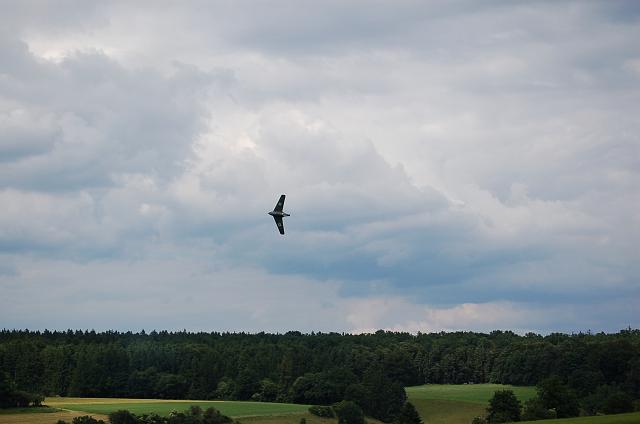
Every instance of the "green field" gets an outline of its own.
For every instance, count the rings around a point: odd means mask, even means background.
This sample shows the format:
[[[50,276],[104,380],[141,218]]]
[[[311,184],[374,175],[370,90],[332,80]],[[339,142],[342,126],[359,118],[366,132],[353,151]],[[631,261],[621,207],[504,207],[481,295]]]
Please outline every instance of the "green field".
[[[44,403],[57,408],[105,415],[118,410],[125,409],[135,414],[154,413],[165,416],[169,414],[172,410],[183,411],[187,409],[192,405],[197,405],[204,409],[211,407],[215,408],[225,415],[233,417],[262,416],[278,415],[296,413],[302,413],[308,410],[309,405],[231,401],[175,401],[149,400],[141,399],[137,400],[127,399],[81,399],[69,398],[66,403],[64,398],[47,398]]]
[[[601,416],[583,417],[537,421],[521,421],[522,424],[528,423],[547,424],[636,424],[640,423],[640,412],[631,413]]]
[[[408,387],[406,389],[407,394],[410,399],[422,399],[443,400],[479,403],[486,406],[490,398],[493,397],[495,391],[504,390],[512,390],[518,399],[523,403],[536,395],[536,389],[532,386],[517,386],[494,384],[445,385],[430,384],[428,385]]]
[[[512,390],[522,402],[536,396],[535,387],[527,387],[493,384],[451,385],[439,385],[432,384],[428,385],[407,387],[406,391],[409,399],[415,406],[425,423],[432,424],[469,424],[475,416],[484,416],[489,399],[493,396],[494,392],[500,390]]]
[[[500,390],[512,390],[522,403],[536,395],[535,387],[527,387],[491,384],[475,384],[473,385],[428,385],[409,387],[405,388],[409,399],[415,405],[423,420],[427,424],[469,424],[474,416],[485,416],[489,399],[493,396],[494,392]],[[535,423],[554,424],[640,424],[640,412],[636,413],[589,417],[535,421]],[[521,423],[534,423],[534,420]]]

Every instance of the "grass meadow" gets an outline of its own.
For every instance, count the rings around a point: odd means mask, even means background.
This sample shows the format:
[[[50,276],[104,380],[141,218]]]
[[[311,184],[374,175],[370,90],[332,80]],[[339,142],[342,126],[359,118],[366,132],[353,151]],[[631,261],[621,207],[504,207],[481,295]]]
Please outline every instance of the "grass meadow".
[[[126,409],[137,415],[153,412],[160,415],[167,416],[172,410],[183,411],[196,404],[203,409],[214,407],[224,414],[235,418],[239,417],[281,415],[295,413],[305,413],[310,405],[271,403],[230,401],[202,401],[168,400],[128,399],[113,399],[47,398],[44,403],[53,407],[67,410],[82,411],[89,413],[106,415],[117,410]]]
[[[517,386],[494,384],[443,385],[437,384],[429,384],[420,386],[407,387],[406,392],[410,399],[424,399],[456,401],[479,403],[485,406],[496,391],[503,390],[512,390],[518,399],[522,402],[532,398],[536,395],[536,389],[532,386]]]
[[[90,415],[98,419],[102,419],[108,422],[107,414],[122,409],[126,409],[136,414],[141,414],[154,412],[161,415],[167,415],[173,410],[184,411],[192,405],[197,405],[204,409],[213,406],[224,414],[232,417],[244,424],[299,424],[301,418],[305,418],[308,424],[335,424],[336,419],[326,419],[314,416],[308,413],[308,405],[271,403],[224,401],[199,401],[177,400],[93,398],[71,398],[51,397],[45,399],[45,404],[50,407],[42,410],[14,409],[0,416],[0,424],[53,424],[60,419],[70,422],[75,416]],[[368,419],[369,424],[381,424],[378,420]],[[47,409],[48,414],[40,413]]]
[[[406,391],[409,399],[414,405],[420,414],[424,422],[430,424],[470,424],[474,416],[483,416],[489,400],[497,390],[513,390],[517,397],[523,402],[535,396],[535,387],[525,387],[494,384],[446,385],[428,384],[430,385],[407,387]]]
[[[305,418],[308,424],[335,424],[337,420],[320,418],[307,413],[308,405],[228,401],[197,401],[146,399],[78,398],[49,397],[45,399],[45,404],[52,408],[43,408],[37,411],[22,411],[14,410],[0,415],[0,424],[54,424],[59,418],[69,422],[76,416],[88,414],[106,421],[108,413],[121,409],[126,409],[136,414],[150,413],[154,412],[161,415],[167,415],[173,410],[183,411],[196,404],[205,409],[211,406],[245,424],[298,424],[301,418]],[[497,390],[511,389],[522,402],[536,395],[535,388],[492,384],[477,384],[473,385],[426,385],[406,388],[409,400],[414,404],[426,424],[470,424],[473,417],[484,415],[488,401]],[[548,424],[640,424],[640,413],[539,421]],[[375,420],[367,419],[370,424],[380,423]]]
[[[529,424],[533,423],[542,424],[636,424],[640,423],[640,412],[636,412],[632,413],[586,417],[582,417],[561,419],[557,419],[538,421],[521,421],[520,424]]]

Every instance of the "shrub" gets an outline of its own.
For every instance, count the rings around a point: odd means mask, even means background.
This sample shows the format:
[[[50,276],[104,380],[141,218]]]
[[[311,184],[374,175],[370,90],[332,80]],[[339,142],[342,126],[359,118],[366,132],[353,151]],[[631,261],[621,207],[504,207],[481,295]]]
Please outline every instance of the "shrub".
[[[102,420],[97,420],[91,416],[86,415],[84,416],[73,417],[72,424],[104,424],[106,423]]]
[[[109,422],[112,424],[137,424],[139,421],[136,416],[127,410],[119,410],[109,414]]]
[[[335,412],[338,417],[338,424],[365,424],[364,415],[362,410],[355,402],[351,401],[346,401],[344,400],[334,405]]]
[[[526,421],[540,420],[547,419],[556,418],[556,414],[555,410],[551,409],[547,409],[541,399],[537,397],[525,401],[525,404],[522,419]]]
[[[411,402],[406,402],[400,411],[400,413],[394,422],[396,424],[424,424],[420,416],[414,406]]]
[[[634,411],[633,399],[627,394],[623,392],[619,391],[612,394],[605,400],[603,409],[606,414],[614,414],[630,412]]]
[[[555,409],[558,418],[565,418],[574,417],[579,415],[579,405],[575,393],[562,383],[562,380],[556,376],[552,376],[540,382],[537,387],[538,395],[546,409]]]
[[[222,414],[216,408],[210,407],[204,412],[203,417],[203,423],[210,424],[222,424],[231,423],[234,421],[229,417]]]
[[[316,405],[309,408],[309,412],[314,415],[325,418],[334,418],[335,416],[333,409],[329,406],[324,406]]]

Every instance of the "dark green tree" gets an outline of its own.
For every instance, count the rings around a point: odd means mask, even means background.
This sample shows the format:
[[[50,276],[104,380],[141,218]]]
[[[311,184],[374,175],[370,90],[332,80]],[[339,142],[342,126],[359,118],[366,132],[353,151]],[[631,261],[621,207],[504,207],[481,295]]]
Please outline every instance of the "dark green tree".
[[[556,418],[556,410],[546,408],[544,404],[540,398],[534,396],[534,398],[527,400],[524,405],[524,410],[521,418],[525,421],[541,420],[546,419]]]
[[[138,424],[139,422],[136,416],[127,410],[119,410],[109,414],[109,424]]]
[[[402,408],[399,414],[394,422],[396,424],[422,424],[423,422],[421,418],[414,405],[410,402],[406,402]]]
[[[521,411],[521,405],[512,390],[503,390],[501,391],[496,391],[489,402],[489,406],[487,409],[487,421],[490,423],[503,423],[507,422],[520,421]]]
[[[537,385],[538,396],[542,402],[545,408],[555,410],[558,418],[564,418],[579,416],[579,406],[577,398],[574,392],[565,385],[558,376],[553,376],[544,380]]]
[[[338,424],[365,424],[364,415],[363,410],[355,402],[349,401],[342,401],[332,406],[338,418]]]
[[[364,373],[362,385],[364,386],[366,398],[363,401],[362,407],[367,414],[382,421],[391,422],[399,413],[406,400],[406,394],[403,387],[399,383],[391,381],[385,374],[382,367],[379,363],[373,363]]]
[[[13,395],[15,391],[15,387],[14,383],[10,380],[8,375],[4,372],[0,372],[0,408],[6,408],[14,406]]]
[[[279,392],[279,386],[270,379],[267,378],[260,381],[259,386],[259,390],[252,396],[252,400],[264,402],[275,402],[278,396]]]
[[[232,423],[233,421],[229,416],[224,415],[218,410],[210,406],[202,415],[203,418],[202,423],[205,424],[223,424]]]
[[[102,420],[98,420],[94,418],[91,416],[86,415],[84,416],[74,417],[72,421],[72,424],[104,424],[106,423]]]

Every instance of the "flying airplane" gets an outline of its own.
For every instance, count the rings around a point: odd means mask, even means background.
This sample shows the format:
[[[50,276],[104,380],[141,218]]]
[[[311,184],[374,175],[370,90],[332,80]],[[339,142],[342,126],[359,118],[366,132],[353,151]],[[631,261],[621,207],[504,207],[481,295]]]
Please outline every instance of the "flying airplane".
[[[283,212],[283,207],[285,200],[285,196],[286,195],[282,194],[279,199],[273,211],[267,213],[272,216],[273,216],[279,231],[281,235],[285,234],[283,222],[283,218],[291,215]]]

